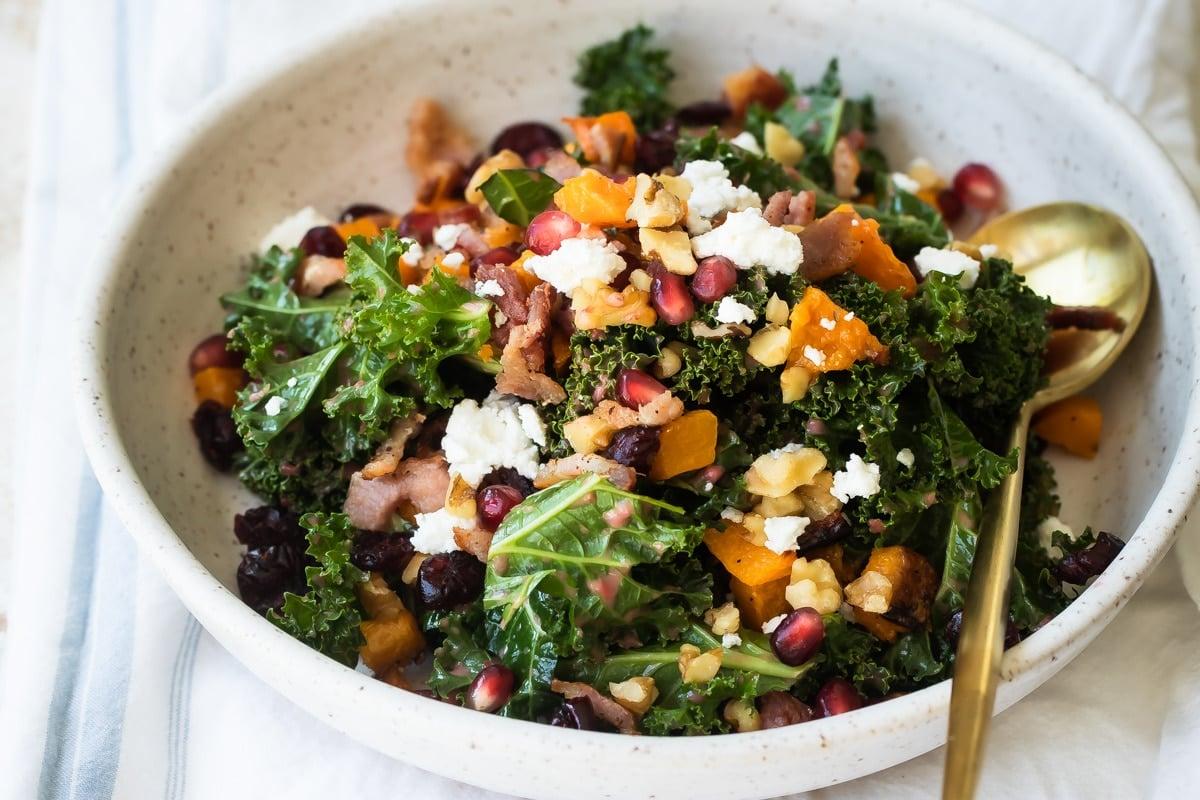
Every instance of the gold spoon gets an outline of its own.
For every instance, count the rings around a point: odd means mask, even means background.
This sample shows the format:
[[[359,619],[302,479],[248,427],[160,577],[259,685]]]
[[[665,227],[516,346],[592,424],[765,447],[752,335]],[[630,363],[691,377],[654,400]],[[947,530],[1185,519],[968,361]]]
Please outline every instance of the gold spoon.
[[[943,789],[943,800],[969,800],[975,795],[986,736],[993,712],[1006,624],[1010,580],[1017,538],[1026,441],[1032,414],[1050,404],[1077,393],[1098,379],[1128,345],[1146,310],[1152,277],[1149,257],[1138,235],[1123,219],[1098,207],[1062,201],[999,216],[970,238],[973,245],[993,244],[1011,260],[1033,290],[1063,306],[1095,306],[1113,312],[1123,324],[1121,331],[1066,330],[1053,334],[1047,355],[1045,386],[1021,406],[1007,446],[1019,450],[1017,469],[992,493],[983,512],[974,563],[966,596],[953,678]]]

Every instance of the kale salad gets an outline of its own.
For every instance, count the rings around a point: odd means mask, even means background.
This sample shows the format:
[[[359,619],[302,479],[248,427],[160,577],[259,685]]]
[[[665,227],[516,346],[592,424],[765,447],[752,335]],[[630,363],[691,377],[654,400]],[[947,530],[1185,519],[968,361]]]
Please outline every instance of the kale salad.
[[[308,646],[399,688],[489,713],[573,728],[661,735],[743,732],[806,722],[913,691],[950,676],[983,502],[1017,462],[1003,447],[1011,420],[1040,384],[1045,351],[1057,328],[1103,325],[1086,310],[1057,308],[1031,291],[997,250],[954,241],[1003,205],[1003,185],[988,166],[968,163],[947,182],[923,159],[897,172],[871,141],[878,122],[872,98],[847,95],[834,60],[813,83],[754,65],[725,79],[719,99],[675,105],[669,55],[642,25],[579,56],[580,111],[555,126],[530,121],[504,127],[485,151],[431,98],[412,108],[405,155],[419,188],[408,211],[356,203],[332,219],[306,207],[268,232],[241,288],[221,297],[225,331],[199,343],[189,364],[199,405],[191,420],[202,454],[214,468],[235,473],[264,503],[235,516],[232,527],[245,550],[236,578],[244,602]],[[1120,539],[1062,525],[1047,442],[1089,458],[1100,440],[1100,411],[1091,399],[1071,398],[1041,414],[1030,439],[1007,643],[1029,636],[1060,610],[1118,554]]]

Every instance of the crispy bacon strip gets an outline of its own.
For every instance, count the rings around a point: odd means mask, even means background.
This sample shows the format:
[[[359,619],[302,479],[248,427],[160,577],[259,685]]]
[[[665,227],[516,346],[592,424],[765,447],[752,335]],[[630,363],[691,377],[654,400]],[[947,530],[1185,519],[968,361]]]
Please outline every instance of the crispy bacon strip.
[[[387,438],[376,451],[372,460],[360,470],[363,478],[370,480],[394,473],[401,462],[406,445],[409,440],[425,420],[424,414],[415,413],[407,417],[393,422]]]
[[[617,487],[628,491],[632,489],[636,482],[636,473],[633,468],[596,454],[575,454],[564,458],[553,459],[540,467],[534,481],[534,487],[542,489],[587,473],[593,473],[605,476]]]

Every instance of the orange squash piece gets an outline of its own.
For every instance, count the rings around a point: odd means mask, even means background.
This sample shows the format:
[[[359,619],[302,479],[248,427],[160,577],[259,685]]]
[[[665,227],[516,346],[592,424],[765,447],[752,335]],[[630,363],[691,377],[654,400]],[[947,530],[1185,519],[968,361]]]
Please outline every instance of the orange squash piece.
[[[360,655],[365,663],[377,674],[394,667],[407,665],[423,651],[425,643],[419,624],[414,615],[408,610],[395,592],[389,588],[380,573],[371,573],[369,579],[357,587],[357,594],[369,619],[360,623],[360,629],[364,638],[364,644],[360,646]]]
[[[550,346],[553,366],[556,373],[561,373],[571,359],[570,336],[557,328],[551,330]]]
[[[739,611],[742,627],[759,630],[765,622],[779,615],[788,613],[792,610],[785,597],[785,592],[790,580],[790,575],[763,584],[752,586],[741,581],[735,577],[731,577],[730,588]]]
[[[603,162],[613,160],[606,157],[606,144],[602,139],[613,144],[618,156],[617,163],[632,165],[636,157],[637,128],[627,111],[615,111],[592,117],[564,117],[562,121],[570,127],[588,162]]]
[[[197,401],[211,400],[228,409],[237,404],[237,392],[246,384],[246,373],[239,367],[210,367],[199,371],[193,376],[194,390]]]
[[[907,298],[916,293],[916,281],[908,267],[896,257],[890,247],[879,234],[879,221],[861,218],[851,204],[841,204],[829,213],[847,213],[852,215],[859,224],[854,226],[860,233],[862,245],[857,258],[851,269],[857,274],[877,284],[886,291],[898,290]]]
[[[892,643],[902,634],[910,632],[910,629],[889,620],[880,614],[854,609],[854,621],[867,630],[877,638],[888,643]]]
[[[568,179],[554,195],[554,201],[557,207],[582,224],[590,224],[600,227],[631,227],[637,224],[624,219],[632,202],[635,182],[630,179],[621,184],[594,170],[587,169],[576,177]]]
[[[651,464],[650,477],[654,480],[663,480],[713,464],[715,458],[718,429],[718,420],[712,412],[704,410],[690,411],[661,428],[659,439],[659,448]]]
[[[811,285],[793,309],[790,319],[790,351],[787,362],[789,366],[800,365],[813,372],[828,372],[847,369],[861,359],[876,359],[886,356],[887,348],[871,334],[865,322],[854,316],[847,320],[848,310],[838,306],[825,292]],[[812,348],[822,354],[814,360],[815,354],[805,348]]]
[[[350,237],[356,235],[365,237],[369,239],[377,237],[381,232],[380,222],[373,216],[365,216],[348,222],[338,224],[333,227],[344,241],[348,242]]]
[[[723,93],[732,110],[734,118],[741,118],[751,104],[757,102],[769,109],[775,109],[787,98],[788,90],[778,77],[755,65],[728,76],[723,80]]]
[[[749,538],[749,533],[743,526],[732,524],[722,530],[708,529],[703,540],[710,551],[735,578],[750,586],[757,586],[784,578],[790,578],[792,563],[796,560],[793,552],[778,554],[767,548],[753,543]]]
[[[938,587],[938,574],[925,556],[906,546],[889,546],[873,549],[862,571],[879,573],[889,580],[891,587],[888,610],[883,614],[868,612],[855,608],[854,619],[880,639],[891,642],[900,634],[929,624],[933,601]]]
[[[1038,414],[1033,426],[1035,433],[1048,442],[1058,445],[1074,455],[1089,459],[1096,457],[1102,430],[1102,412],[1097,402],[1090,398],[1077,395],[1050,405]]]
[[[495,224],[489,226],[483,230],[483,238],[489,247],[496,248],[512,245],[521,242],[523,230],[518,226],[500,220]]]
[[[542,281],[525,267],[525,262],[536,255],[532,250],[524,250],[516,261],[508,266],[514,271],[527,293],[532,292]]]

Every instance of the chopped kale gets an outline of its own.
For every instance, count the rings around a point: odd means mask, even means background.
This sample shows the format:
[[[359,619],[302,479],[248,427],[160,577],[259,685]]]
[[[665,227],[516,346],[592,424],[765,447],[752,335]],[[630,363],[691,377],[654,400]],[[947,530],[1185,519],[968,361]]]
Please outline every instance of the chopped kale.
[[[621,34],[617,39],[594,46],[580,56],[574,81],[586,92],[581,101],[581,114],[592,116],[607,112],[623,110],[629,113],[639,130],[649,130],[658,127],[674,110],[666,95],[675,74],[668,63],[669,51],[651,47],[652,30],[641,24]]]

